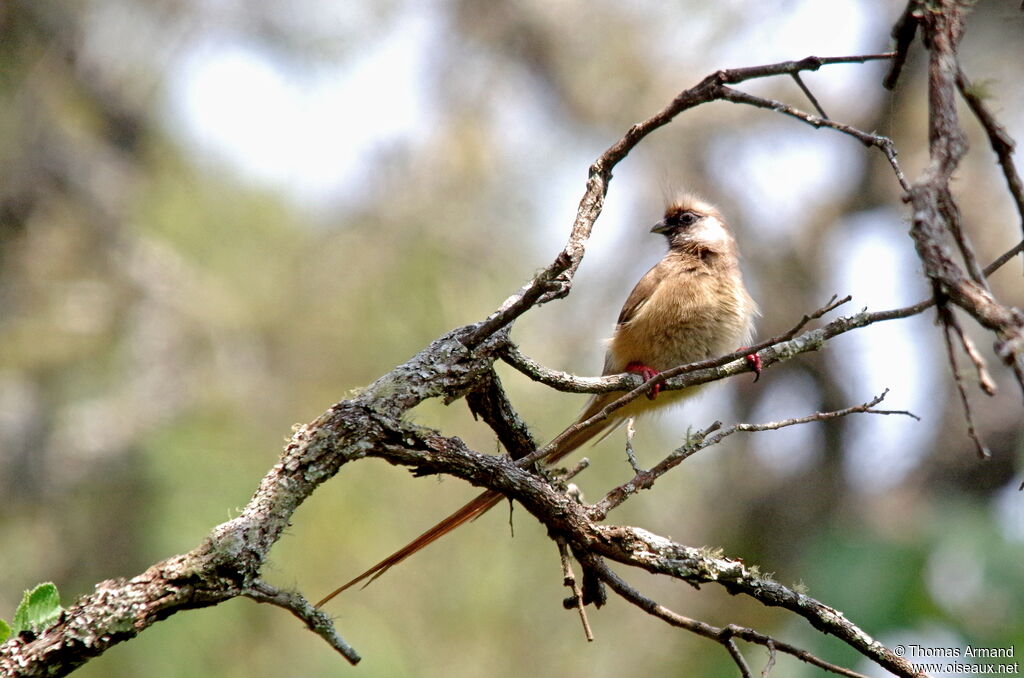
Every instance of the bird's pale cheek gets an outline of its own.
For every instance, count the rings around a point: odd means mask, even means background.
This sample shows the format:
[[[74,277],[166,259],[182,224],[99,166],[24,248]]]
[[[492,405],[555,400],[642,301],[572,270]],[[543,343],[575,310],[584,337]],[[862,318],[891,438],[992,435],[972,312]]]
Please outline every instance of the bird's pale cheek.
[[[724,226],[718,220],[711,218],[704,220],[694,228],[687,234],[690,241],[700,242],[717,249],[727,244],[730,239],[730,236]]]

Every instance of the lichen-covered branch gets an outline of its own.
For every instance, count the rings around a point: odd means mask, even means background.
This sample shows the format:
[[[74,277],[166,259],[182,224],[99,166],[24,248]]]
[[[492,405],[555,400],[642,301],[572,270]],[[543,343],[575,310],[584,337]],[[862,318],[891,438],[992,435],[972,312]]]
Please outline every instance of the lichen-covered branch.
[[[314,421],[296,429],[277,463],[262,480],[253,497],[238,517],[215,527],[207,538],[192,551],[161,561],[134,578],[102,581],[93,593],[82,597],[64,612],[58,623],[36,634],[21,634],[0,646],[0,676],[62,676],[116,644],[128,640],[155,623],[177,612],[213,605],[242,595],[288,608],[353,663],[359,656],[337,633],[326,616],[316,616],[294,596],[273,592],[259,578],[270,548],[277,542],[297,507],[347,462],[364,457],[373,448],[403,443],[402,415],[425,398],[461,395],[469,391],[491,370],[493,347],[486,345],[471,353],[459,340],[466,328],[440,337],[415,357],[374,382],[355,398],[337,403]]]
[[[904,659],[898,656],[846,618],[842,612],[776,582],[740,561],[726,558],[717,553],[685,546],[638,528],[615,526],[597,527],[602,539],[592,553],[621,563],[640,567],[650,572],[669,576],[696,584],[713,584],[722,586],[731,593],[747,595],[766,605],[782,607],[802,617],[818,630],[838,638],[896,675],[909,677],[922,676]]]

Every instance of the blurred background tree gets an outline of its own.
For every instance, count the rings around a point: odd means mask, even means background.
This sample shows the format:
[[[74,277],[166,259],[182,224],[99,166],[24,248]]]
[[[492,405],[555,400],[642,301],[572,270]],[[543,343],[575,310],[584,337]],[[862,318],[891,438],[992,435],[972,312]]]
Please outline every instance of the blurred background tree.
[[[25,588],[52,578],[67,598],[189,547],[246,501],[289,429],[400,362],[446,329],[481,318],[551,256],[567,234],[590,162],[626,128],[714,69],[794,58],[883,51],[901,6],[881,0],[635,3],[450,0],[446,2],[285,3],[4,0],[0,6],[0,614],[8,617]],[[719,546],[830,603],[888,644],[1024,646],[1024,501],[1017,490],[1024,438],[1018,393],[1003,372],[997,397],[974,396],[976,417],[994,458],[979,463],[967,438],[938,332],[928,315],[839,337],[826,351],[772,368],[756,386],[737,379],[639,431],[641,463],[714,419],[760,421],[850,405],[890,387],[889,406],[917,411],[924,421],[863,417],[737,439],[694,459],[613,516],[691,544]],[[514,330],[523,349],[547,365],[582,374],[598,374],[605,337],[632,282],[660,256],[661,239],[646,234],[667,193],[684,186],[719,202],[737,229],[748,282],[763,311],[758,335],[775,335],[837,292],[877,311],[927,297],[897,186],[883,160],[853,141],[760,111],[719,103],[699,108],[658,133],[620,165],[571,298],[529,315]],[[241,601],[172,618],[83,667],[83,676],[416,675],[722,675],[735,670],[720,647],[678,632],[615,601],[591,618],[598,641],[586,647],[575,617],[565,612],[556,552],[522,511],[512,540],[500,510],[333,606],[341,631],[366,657],[355,670],[281,611]],[[350,465],[299,511],[291,535],[276,547],[270,579],[318,597],[474,494],[459,481],[416,480],[381,463]],[[879,87],[885,64],[834,67],[805,77],[832,117],[894,137],[912,177],[927,161],[923,69],[913,59],[895,96]],[[960,56],[1015,140],[1024,138],[1024,14],[1012,0],[990,0],[973,8]],[[1018,222],[980,128],[966,120],[973,149],[960,170],[957,197],[983,263],[1019,240]],[[644,584],[677,610],[716,624],[744,623],[849,664],[857,657],[782,613],[711,590],[698,592],[654,580]],[[584,398],[551,392],[506,370],[506,387],[542,440],[571,420]],[[416,415],[485,452],[496,444],[462,407],[430,403]],[[629,474],[619,439],[587,452],[594,463],[579,482],[594,497]],[[1020,266],[1012,262],[990,280],[1000,300],[1024,306]],[[773,98],[800,101],[794,83],[780,78],[750,87]],[[784,676],[814,675],[811,669],[780,658]]]

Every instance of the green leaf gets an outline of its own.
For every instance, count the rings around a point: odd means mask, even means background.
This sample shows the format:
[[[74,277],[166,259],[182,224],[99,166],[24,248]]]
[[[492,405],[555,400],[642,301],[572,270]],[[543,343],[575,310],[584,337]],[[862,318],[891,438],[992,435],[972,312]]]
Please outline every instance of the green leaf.
[[[8,623],[2,619],[0,619],[0,643],[5,642],[10,636],[12,630]]]
[[[56,587],[51,581],[37,585],[32,591],[25,591],[22,602],[17,608],[13,621],[13,632],[18,633],[27,630],[39,631],[55,623],[63,610],[60,605],[58,592]]]

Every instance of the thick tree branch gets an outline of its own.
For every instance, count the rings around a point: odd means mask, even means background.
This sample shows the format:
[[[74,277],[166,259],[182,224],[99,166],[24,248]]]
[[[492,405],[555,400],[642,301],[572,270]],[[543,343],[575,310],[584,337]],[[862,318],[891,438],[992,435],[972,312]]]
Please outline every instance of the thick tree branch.
[[[131,638],[158,621],[180,611],[212,605],[243,595],[285,605],[298,615],[303,609],[296,599],[270,595],[258,576],[270,549],[280,537],[298,506],[347,462],[364,457],[375,446],[402,443],[404,412],[427,398],[461,395],[475,388],[490,371],[492,347],[484,346],[471,355],[460,340],[465,328],[440,337],[414,358],[374,382],[355,398],[338,403],[314,421],[297,428],[277,464],[264,477],[254,495],[238,517],[214,528],[206,539],[192,551],[155,564],[136,578],[104,581],[68,609],[57,624],[32,636],[22,635],[0,645],[0,674],[14,676],[62,676],[117,643]],[[329,620],[304,613],[303,620],[353,662],[359,656],[334,632]]]
[[[817,630],[836,637],[896,675],[910,677],[924,676],[914,670],[911,664],[891,651],[848,620],[842,613],[806,595],[792,590],[760,574],[757,569],[706,550],[683,546],[639,528],[612,526],[598,526],[598,530],[605,540],[592,552],[621,563],[640,567],[652,573],[663,574],[695,584],[713,584],[722,586],[731,593],[747,595],[769,606],[782,607],[804,618]]]
[[[426,429],[404,424],[404,430],[395,443],[370,451],[370,455],[414,468],[418,474],[449,473],[475,484],[497,490],[517,500],[553,533],[564,538],[579,559],[584,554],[611,559],[623,564],[670,576],[694,584],[710,583],[722,586],[731,593],[743,593],[767,605],[782,607],[803,617],[819,630],[834,635],[864,655],[900,676],[917,676],[910,665],[868,635],[836,610],[760,575],[756,568],[698,549],[681,545],[636,527],[598,525],[591,515],[592,509],[557,491],[540,477],[524,470],[506,457],[472,453],[457,438],[446,438]]]
[[[468,393],[466,397],[467,403],[474,416],[482,418],[495,433],[499,441],[514,460],[527,456],[536,448],[536,444],[527,426],[519,416],[508,399],[496,373],[492,370],[484,376],[480,387]]]
[[[911,234],[926,274],[933,282],[937,291],[972,316],[979,324],[995,333],[997,354],[1013,371],[1020,386],[1024,391],[1024,314],[1018,309],[1000,304],[977,276],[966,273],[956,262],[945,243],[949,233],[957,240],[957,226],[951,206],[953,202],[949,187],[955,171],[967,149],[965,136],[959,124],[956,97],[958,86],[967,84],[957,62],[956,51],[963,29],[962,7],[954,0],[939,0],[934,11],[921,12],[919,19],[929,51],[929,136],[930,164],[908,192],[908,200],[913,207]],[[975,271],[977,266],[969,249],[960,247],[968,271]],[[1013,171],[1008,180],[1013,191]]]

